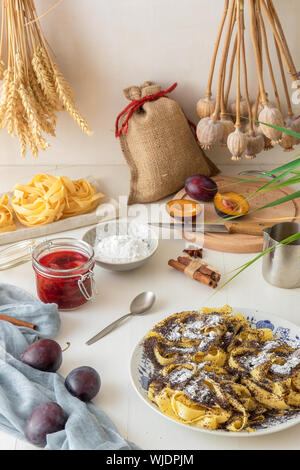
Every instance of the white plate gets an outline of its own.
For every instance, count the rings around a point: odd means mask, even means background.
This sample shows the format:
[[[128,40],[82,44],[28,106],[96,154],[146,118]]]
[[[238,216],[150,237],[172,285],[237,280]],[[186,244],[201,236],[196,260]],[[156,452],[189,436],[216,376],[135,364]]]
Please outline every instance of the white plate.
[[[255,427],[256,432],[235,432],[220,430],[212,431],[183,424],[172,419],[161,413],[157,406],[148,399],[147,392],[148,384],[153,369],[150,360],[143,357],[143,347],[144,337],[138,344],[133,351],[130,363],[130,374],[133,385],[139,396],[155,411],[169,420],[181,426],[187,427],[196,431],[204,432],[208,434],[230,437],[255,437],[280,431],[300,423],[300,412],[292,417],[287,416],[274,419],[266,424]],[[234,313],[240,313],[249,321],[252,328],[270,328],[276,338],[280,339],[294,347],[300,348],[300,327],[279,317],[269,314],[247,308],[234,308]]]

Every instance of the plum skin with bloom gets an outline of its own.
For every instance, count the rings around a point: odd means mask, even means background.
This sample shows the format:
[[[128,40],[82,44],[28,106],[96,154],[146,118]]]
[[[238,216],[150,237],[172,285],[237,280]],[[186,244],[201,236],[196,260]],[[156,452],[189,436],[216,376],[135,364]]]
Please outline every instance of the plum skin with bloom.
[[[199,175],[194,175],[190,177],[186,181],[185,186],[185,190],[188,196],[195,200],[203,202],[210,202],[214,200],[214,198],[218,191],[218,187],[216,183],[210,178],[206,176],[197,174]]]
[[[89,402],[97,395],[100,390],[101,384],[101,380],[99,375],[96,370],[92,368],[87,366],[83,366],[75,369],[68,375],[65,381],[65,385],[68,391],[74,396],[84,402]]]

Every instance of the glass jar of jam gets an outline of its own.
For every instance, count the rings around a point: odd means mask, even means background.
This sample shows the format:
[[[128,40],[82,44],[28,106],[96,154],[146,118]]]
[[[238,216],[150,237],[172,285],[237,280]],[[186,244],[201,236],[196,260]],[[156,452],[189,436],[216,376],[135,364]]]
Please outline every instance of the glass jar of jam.
[[[32,258],[33,266],[36,276],[37,295],[43,303],[53,303],[57,304],[60,310],[73,310],[80,307],[89,301],[94,300],[96,296],[95,284],[93,271],[95,264],[93,248],[88,243],[71,238],[61,238],[44,242],[35,247],[32,253]]]

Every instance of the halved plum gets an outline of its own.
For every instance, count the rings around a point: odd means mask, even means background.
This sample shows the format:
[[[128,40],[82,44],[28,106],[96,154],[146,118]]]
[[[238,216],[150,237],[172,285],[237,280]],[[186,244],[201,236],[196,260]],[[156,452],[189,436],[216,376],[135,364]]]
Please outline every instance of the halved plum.
[[[232,216],[237,217],[244,216],[249,212],[250,208],[249,203],[245,197],[240,194],[233,192],[228,192],[226,193],[217,193],[214,199],[214,203],[215,209],[218,215],[223,218],[232,217]]]
[[[202,210],[202,205],[196,202],[185,199],[179,199],[177,200],[173,200],[167,203],[167,210],[170,216],[174,218],[187,221],[191,221],[195,220]]]

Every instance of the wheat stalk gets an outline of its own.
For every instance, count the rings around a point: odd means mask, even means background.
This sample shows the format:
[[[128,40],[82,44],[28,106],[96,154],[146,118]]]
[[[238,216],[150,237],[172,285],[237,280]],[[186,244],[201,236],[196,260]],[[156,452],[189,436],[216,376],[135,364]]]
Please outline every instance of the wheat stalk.
[[[52,59],[50,51],[39,22],[34,0],[7,0],[2,2],[2,16],[0,42],[0,76],[3,80],[3,84],[0,99],[0,128],[6,128],[9,134],[18,137],[20,141],[21,154],[25,157],[28,147],[35,158],[40,150],[45,150],[50,146],[45,137],[47,135],[55,136],[56,131],[57,113],[66,109],[85,134],[91,135],[87,122],[76,107],[72,90],[70,85]],[[7,64],[3,62],[3,57],[7,57]],[[5,46],[7,50],[3,53]]]
[[[7,109],[7,104],[10,86],[12,78],[12,70],[9,68],[5,70],[4,75],[2,93],[0,103],[0,124],[1,128],[5,127],[4,123],[5,123],[4,119],[6,115]]]
[[[13,125],[15,117],[18,92],[17,91],[16,84],[13,80],[9,85],[9,87],[7,99],[7,104],[5,116],[4,121],[5,125],[8,129],[9,134],[12,135],[14,134],[14,125]]]
[[[3,79],[4,71],[5,64],[3,60],[0,60],[0,79]]]
[[[62,110],[62,108],[57,97],[56,88],[51,76],[48,71],[42,58],[39,50],[37,50],[34,55],[32,61],[33,70],[34,70],[38,84],[39,84],[44,94],[46,99],[53,110],[58,111]]]
[[[22,114],[19,111],[16,116],[15,124],[16,134],[18,137],[20,141],[21,154],[23,158],[24,157],[26,156],[28,135],[29,134],[28,127],[26,122],[23,118]]]
[[[49,105],[49,103],[45,97],[41,88],[39,84],[36,80],[33,70],[30,70],[29,77],[30,85],[34,94],[35,99],[38,104],[40,108],[40,112],[42,112],[45,116],[48,121],[48,125],[49,133],[53,136],[55,136],[55,132],[56,124],[57,119],[55,113]]]
[[[77,123],[84,133],[87,133],[88,135],[92,135],[92,130],[91,132],[89,128],[87,122],[77,109],[72,98],[72,94],[70,94],[70,87],[68,83],[63,76],[59,70],[56,64],[54,62],[53,67],[55,79],[56,89],[61,102],[66,110],[67,110],[76,123]]]

